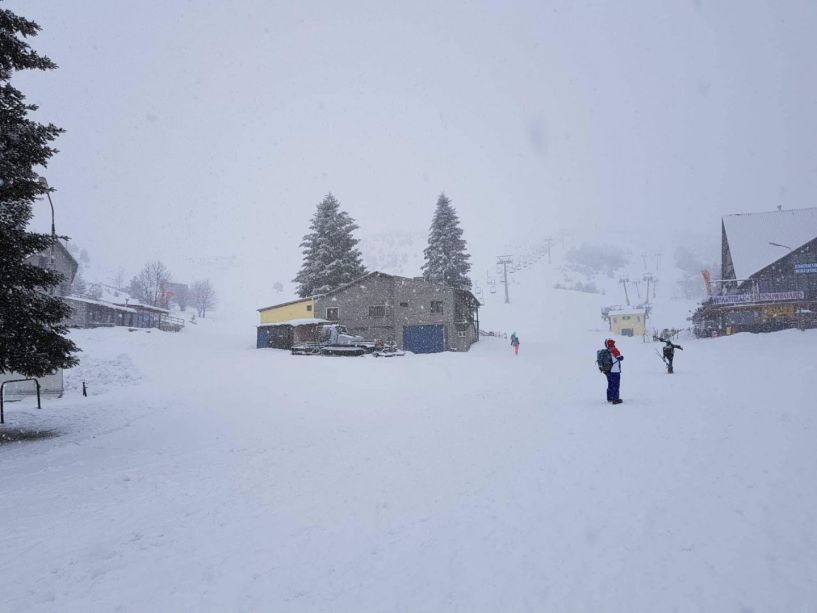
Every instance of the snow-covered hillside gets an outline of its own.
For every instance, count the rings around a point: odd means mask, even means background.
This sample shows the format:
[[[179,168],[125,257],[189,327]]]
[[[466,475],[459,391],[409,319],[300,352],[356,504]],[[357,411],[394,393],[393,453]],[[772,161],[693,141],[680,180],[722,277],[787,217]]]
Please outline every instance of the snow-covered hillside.
[[[37,410],[29,403],[8,406],[6,433],[50,431],[53,438],[0,445],[2,608],[12,611],[167,610],[370,611],[810,611],[817,603],[817,490],[815,486],[817,417],[807,387],[812,377],[816,331],[682,341],[674,376],[666,375],[653,344],[624,338],[623,404],[615,408],[604,401],[604,381],[592,360],[606,333],[598,310],[603,296],[554,289],[546,266],[537,264],[517,286],[511,305],[490,299],[482,311],[483,328],[519,332],[523,347],[516,358],[506,340],[485,338],[469,352],[385,359],[294,357],[284,352],[254,349],[254,329],[225,320],[204,320],[178,334],[110,329],[72,332],[84,351],[82,365],[67,375],[68,395]],[[78,395],[82,380],[89,382],[89,398]]]
[[[426,237],[422,233],[400,232],[391,232],[387,233],[375,233],[362,235],[359,246],[365,266],[371,271],[380,271],[400,276],[411,277],[420,276],[423,262],[423,251],[426,246]]]
[[[539,243],[507,249],[514,263],[509,269],[509,293],[510,303],[506,304],[502,268],[496,267],[485,275],[489,281],[474,275],[475,291],[483,306],[481,310],[481,327],[485,330],[511,333],[511,328],[523,335],[532,333],[541,338],[570,335],[576,330],[592,330],[602,335],[609,328],[601,316],[602,308],[614,305],[625,305],[626,299],[620,279],[624,277],[641,282],[636,286],[633,282],[628,284],[632,305],[648,302],[651,310],[648,326],[650,332],[667,328],[683,330],[690,325],[687,319],[697,304],[695,300],[684,299],[677,296],[676,285],[680,270],[655,252],[648,259],[649,247],[622,250],[622,266],[610,275],[601,265],[599,269],[577,266],[569,257],[571,247],[569,240],[566,245],[556,241],[552,246],[550,264]],[[647,275],[659,280],[659,284],[650,286],[649,301],[646,292],[647,287],[642,278]],[[573,288],[577,283],[592,285],[594,291],[579,291]],[[587,244],[573,239],[580,247]],[[484,259],[479,263],[485,267]]]

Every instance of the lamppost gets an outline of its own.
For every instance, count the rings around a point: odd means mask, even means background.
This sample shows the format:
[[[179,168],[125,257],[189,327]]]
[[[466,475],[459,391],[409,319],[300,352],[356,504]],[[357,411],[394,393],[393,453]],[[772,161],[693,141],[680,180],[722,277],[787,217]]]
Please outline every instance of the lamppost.
[[[55,224],[54,209],[52,200],[50,196],[49,186],[46,178],[42,176],[38,176],[37,181],[41,186],[45,188],[45,192],[49,202],[51,210],[51,239],[52,237],[50,252],[50,267],[53,272],[54,269],[54,245],[56,241]]]

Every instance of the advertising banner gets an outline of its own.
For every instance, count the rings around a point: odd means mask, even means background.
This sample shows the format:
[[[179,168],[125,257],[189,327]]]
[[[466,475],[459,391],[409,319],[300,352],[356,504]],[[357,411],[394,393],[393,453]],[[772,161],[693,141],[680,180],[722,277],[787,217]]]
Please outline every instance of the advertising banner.
[[[817,273],[817,262],[812,263],[802,263],[794,265],[794,271],[796,274],[811,273]]]
[[[791,291],[789,292],[759,293],[757,294],[739,294],[716,296],[712,298],[713,304],[725,305],[738,304],[745,304],[771,302],[778,302],[804,299],[804,291]]]

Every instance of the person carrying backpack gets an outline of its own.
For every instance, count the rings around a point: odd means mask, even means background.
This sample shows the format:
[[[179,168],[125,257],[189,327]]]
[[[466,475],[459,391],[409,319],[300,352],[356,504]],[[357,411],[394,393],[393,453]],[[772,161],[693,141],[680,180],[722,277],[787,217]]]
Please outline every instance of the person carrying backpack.
[[[670,340],[666,340],[661,337],[655,337],[660,341],[665,343],[662,353],[667,367],[668,374],[673,374],[673,368],[674,350],[676,349],[683,350],[682,346],[673,344]]]
[[[518,337],[514,331],[511,336],[511,345],[514,349],[515,355],[518,355],[519,348],[520,342]]]
[[[624,357],[616,346],[614,339],[606,339],[604,343],[604,348],[597,352],[597,362],[599,369],[607,378],[607,401],[615,405],[620,404],[623,402],[620,398],[620,389],[621,363]]]

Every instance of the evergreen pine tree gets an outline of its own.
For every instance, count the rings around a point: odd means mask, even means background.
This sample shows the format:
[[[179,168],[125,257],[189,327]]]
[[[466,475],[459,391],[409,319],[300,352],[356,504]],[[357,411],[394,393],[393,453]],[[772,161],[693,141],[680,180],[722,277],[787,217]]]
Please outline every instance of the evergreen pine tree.
[[[294,280],[298,285],[297,294],[304,297],[329,291],[354,280],[366,274],[360,252],[356,247],[359,241],[352,234],[359,227],[346,212],[340,210],[339,203],[330,192],[318,206],[310,225],[310,232],[305,235],[301,245],[304,258],[301,269]]]
[[[429,234],[428,247],[424,250],[425,262],[422,268],[424,278],[429,281],[443,283],[449,286],[461,289],[471,289],[472,283],[468,276],[471,266],[466,248],[466,242],[462,237],[463,232],[459,225],[459,221],[456,211],[451,205],[451,201],[442,193],[438,199]]]
[[[40,30],[39,25],[0,8],[0,264],[0,373],[15,372],[28,376],[42,376],[58,368],[66,368],[77,364],[77,359],[72,355],[78,348],[65,336],[66,328],[61,324],[71,312],[66,302],[47,293],[63,279],[61,274],[25,263],[26,258],[49,247],[53,239],[50,235],[27,232],[34,202],[49,189],[38,182],[34,166],[45,166],[56,150],[49,145],[62,130],[52,124],[44,125],[28,119],[28,114],[37,109],[35,105],[27,104],[22,93],[9,83],[14,71],[28,69],[49,70],[57,67],[51,60],[36,53],[25,40],[36,35]]]

